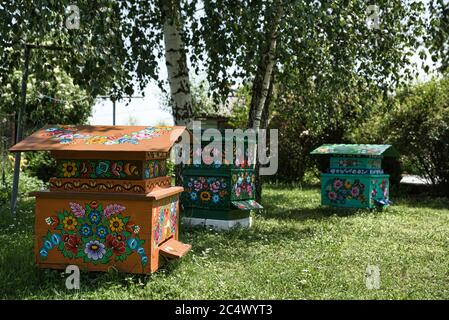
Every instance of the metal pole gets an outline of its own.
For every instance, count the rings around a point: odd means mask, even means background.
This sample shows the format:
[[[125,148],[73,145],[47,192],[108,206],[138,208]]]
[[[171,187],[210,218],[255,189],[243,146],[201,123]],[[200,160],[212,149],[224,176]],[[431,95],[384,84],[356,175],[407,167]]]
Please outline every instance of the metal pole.
[[[23,131],[23,127],[22,123],[24,116],[26,105],[26,93],[28,76],[29,70],[29,66],[30,48],[25,44],[24,51],[24,67],[22,77],[21,98],[21,102],[19,106],[18,118],[17,119],[17,123],[16,144],[22,140]],[[17,203],[17,199],[19,183],[20,168],[21,156],[21,152],[16,152],[15,157],[13,182],[11,200],[11,213],[14,218],[16,215]]]
[[[116,123],[116,101],[115,99],[111,100],[113,101],[113,124],[115,127]]]

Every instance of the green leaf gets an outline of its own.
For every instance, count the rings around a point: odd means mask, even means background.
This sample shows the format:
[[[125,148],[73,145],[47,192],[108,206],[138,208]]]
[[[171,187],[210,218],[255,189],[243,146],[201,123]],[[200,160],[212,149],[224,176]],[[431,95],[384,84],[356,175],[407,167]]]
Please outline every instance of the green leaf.
[[[96,260],[103,264],[105,264],[109,262],[109,257],[108,257],[105,255],[104,255],[101,260]]]

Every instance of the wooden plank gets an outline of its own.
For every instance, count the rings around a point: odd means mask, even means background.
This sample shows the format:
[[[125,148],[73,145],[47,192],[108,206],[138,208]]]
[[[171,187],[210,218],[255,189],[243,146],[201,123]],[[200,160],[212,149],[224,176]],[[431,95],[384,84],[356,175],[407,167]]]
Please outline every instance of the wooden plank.
[[[27,151],[77,151],[112,152],[168,152],[181,135],[185,128],[181,126],[156,126],[152,127],[138,126],[79,126],[57,125],[50,125],[40,129],[8,150],[12,152]]]
[[[95,200],[99,199],[112,200],[138,200],[149,201],[158,200],[167,196],[175,195],[183,192],[183,187],[176,186],[174,187],[164,188],[153,191],[147,194],[130,194],[91,192],[56,192],[47,190],[43,191],[33,192],[29,193],[30,196],[33,196],[50,199],[78,199]]]
[[[185,244],[179,241],[172,238],[171,238],[160,246],[159,249],[160,254],[161,254],[169,258],[174,258],[174,259],[183,257],[191,248],[191,245],[187,244]]]
[[[58,218],[58,214],[63,214],[64,211],[73,212],[70,203],[77,202],[82,207],[87,210],[87,205],[94,205],[91,203],[87,203],[83,201],[75,201],[67,199],[53,199],[50,201],[38,197],[36,204],[35,235],[35,249],[36,261],[40,267],[44,268],[48,267],[63,268],[67,265],[71,264],[78,265],[82,270],[97,271],[107,271],[111,268],[115,268],[119,271],[137,273],[148,273],[152,270],[149,259],[151,252],[151,217],[152,203],[140,201],[118,201],[117,204],[123,207],[124,210],[120,212],[118,219],[124,222],[120,230],[116,232],[126,238],[116,240],[123,241],[126,247],[130,248],[126,241],[132,238],[136,239],[142,244],[143,252],[139,253],[136,248],[132,248],[123,261],[115,259],[119,255],[115,252],[109,257],[107,262],[99,262],[95,265],[92,260],[88,261],[84,261],[83,257],[75,258],[65,257],[62,251],[59,247],[59,243],[64,242],[63,234],[77,235],[79,239],[98,240],[103,243],[107,252],[114,250],[109,243],[95,235],[96,229],[96,225],[88,222],[92,230],[90,235],[83,235],[75,228],[72,232],[63,224],[61,218]],[[61,237],[58,244],[53,243],[49,248],[44,247],[44,243],[48,238],[47,233],[54,235],[59,234]],[[111,233],[111,222],[110,218],[104,218],[103,214],[100,210],[101,221],[98,225],[106,226]],[[103,199],[97,199],[97,205],[101,204],[103,210],[108,205],[115,203],[115,201],[106,201]],[[79,252],[85,249],[85,244],[81,242],[75,250]],[[49,224],[47,220],[48,216],[56,220],[56,224]],[[148,263],[143,263],[141,259],[144,255],[148,257]],[[46,254],[40,254],[41,249],[46,249]],[[56,226],[63,226],[63,229],[56,229]],[[82,222],[75,217],[78,225]],[[130,232],[130,235],[125,235],[125,231]],[[134,230],[133,226],[139,226]]]
[[[51,156],[56,159],[87,159],[110,160],[146,160],[146,152],[133,152],[129,151],[125,152],[103,151],[102,152],[94,151],[77,151],[63,150],[65,151],[57,150],[51,151]]]
[[[184,191],[184,188],[180,186],[172,186],[174,187],[166,188],[156,188],[151,192],[146,195],[146,196],[152,200],[159,200],[164,198],[167,197],[181,193]]]
[[[116,151],[84,151],[56,150],[51,151],[51,156],[56,159],[87,159],[110,160],[155,160],[166,159],[170,156],[169,152],[162,152],[129,151],[124,152]]]
[[[110,193],[92,192],[88,193],[82,192],[57,192],[46,190],[38,191],[29,193],[29,196],[45,198],[50,199],[79,199],[94,200],[98,199],[115,200],[152,200],[146,197],[146,194],[128,194]]]
[[[168,188],[171,184],[171,177],[167,176],[157,177],[157,178],[137,180],[100,179],[85,179],[63,178],[50,178],[50,190],[56,192],[65,192],[69,191],[84,192],[93,192],[116,193],[125,194],[123,193],[140,194],[147,194],[154,190],[159,190],[159,188]]]

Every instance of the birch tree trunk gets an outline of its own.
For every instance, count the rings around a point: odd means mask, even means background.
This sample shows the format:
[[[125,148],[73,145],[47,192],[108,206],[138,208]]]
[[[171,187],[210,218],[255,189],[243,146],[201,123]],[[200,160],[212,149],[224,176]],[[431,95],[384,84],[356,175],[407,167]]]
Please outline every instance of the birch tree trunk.
[[[276,60],[275,53],[276,55],[277,35],[279,26],[283,11],[282,1],[278,1],[277,8],[274,18],[271,23],[267,27],[269,28],[266,33],[265,41],[265,46],[261,46],[264,50],[261,55],[260,63],[259,63],[255,79],[253,84],[249,118],[248,123],[248,127],[258,130],[261,126],[262,115],[269,92],[273,70]]]
[[[179,0],[159,0],[159,5],[162,16],[166,64],[168,75],[168,79],[170,87],[170,93],[173,111],[173,116],[176,125],[186,125],[192,120],[193,116],[192,100],[191,96],[189,76],[186,53],[187,51],[182,36],[183,24],[181,18]]]
[[[163,34],[165,49],[165,55],[168,78],[170,89],[170,97],[175,125],[179,125],[188,126],[193,118],[192,98],[190,88],[189,72],[187,64],[186,47],[182,38],[183,24],[181,17],[179,0],[159,0],[159,7],[161,12],[163,27]],[[182,164],[177,164],[175,167],[175,185],[183,186]]]
[[[271,102],[273,96],[274,86],[274,82],[275,72],[273,71],[271,76],[269,90],[264,104],[260,125],[262,128],[266,128],[268,124],[269,114],[269,110]],[[256,162],[255,167],[255,179],[256,191],[255,193],[257,202],[261,202],[262,196],[262,192],[263,176],[259,175],[260,166],[259,162]]]
[[[261,57],[258,66],[252,89],[252,95],[248,123],[248,127],[257,131],[262,127],[260,126],[266,127],[269,114],[269,105],[271,102],[271,95],[273,94],[274,70],[276,59],[276,53],[277,37],[279,26],[283,13],[283,9],[282,0],[277,1],[277,8],[274,19],[271,22],[267,27],[265,39],[265,44],[261,46],[262,50]],[[262,178],[259,173],[260,165],[257,160],[255,168],[256,201],[260,202],[262,198]]]

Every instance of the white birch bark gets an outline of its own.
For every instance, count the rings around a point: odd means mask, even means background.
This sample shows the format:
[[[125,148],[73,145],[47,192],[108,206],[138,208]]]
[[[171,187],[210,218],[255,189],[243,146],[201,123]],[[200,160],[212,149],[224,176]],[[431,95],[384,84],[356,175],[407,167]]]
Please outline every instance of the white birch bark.
[[[283,12],[283,7],[281,1],[279,1],[276,14],[274,20],[271,24],[272,28],[267,34],[267,45],[268,49],[261,58],[265,63],[265,72],[263,76],[260,95],[254,110],[254,116],[252,128],[256,131],[260,129],[260,125],[263,111],[269,90],[270,82],[272,78],[272,74],[275,63],[275,54],[277,42],[277,33],[279,26],[280,20],[282,16]],[[256,95],[253,92],[253,96],[258,96]]]
[[[179,8],[178,0],[159,0],[160,7],[163,19],[163,30],[165,49],[166,64],[170,89],[170,93],[174,120],[176,125],[186,125],[191,121],[193,116],[192,101],[190,89],[190,84],[185,45],[182,39],[182,23]]]

